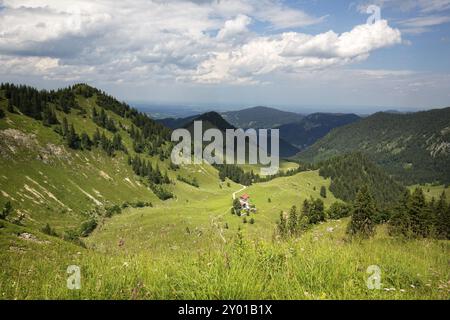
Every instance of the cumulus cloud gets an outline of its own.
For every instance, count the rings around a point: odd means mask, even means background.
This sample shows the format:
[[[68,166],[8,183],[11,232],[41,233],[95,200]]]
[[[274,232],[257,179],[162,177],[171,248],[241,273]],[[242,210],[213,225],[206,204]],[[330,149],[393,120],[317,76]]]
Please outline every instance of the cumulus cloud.
[[[248,32],[248,26],[251,22],[251,18],[245,15],[239,14],[235,19],[226,21],[224,26],[218,33],[217,38],[220,40],[231,38],[242,34]]]
[[[94,1],[80,0],[75,2],[67,0],[2,0],[0,14],[0,76],[5,77],[25,74],[40,75],[45,79],[116,82],[173,81],[207,83],[263,83],[265,75],[298,73],[343,65],[366,59],[374,50],[400,43],[401,35],[399,31],[390,27],[385,20],[371,25],[355,26],[351,31],[340,34],[331,31],[314,35],[297,32],[281,32],[288,28],[297,28],[319,23],[326,17],[314,17],[301,10],[291,8],[279,0],[206,0],[200,1],[190,0],[125,0],[121,1],[103,0]],[[253,21],[267,24],[267,37],[257,33],[262,30],[252,30]]]
[[[313,36],[294,32],[268,37],[259,37],[229,52],[222,52],[203,62],[199,67],[193,79],[200,82],[213,83],[240,81],[247,81],[254,82],[258,76],[278,71],[289,72],[301,72],[307,70],[316,70],[363,60],[374,50],[400,43],[401,39],[400,31],[390,28],[385,20],[381,20],[373,24],[356,26],[353,30],[339,35],[332,31]]]

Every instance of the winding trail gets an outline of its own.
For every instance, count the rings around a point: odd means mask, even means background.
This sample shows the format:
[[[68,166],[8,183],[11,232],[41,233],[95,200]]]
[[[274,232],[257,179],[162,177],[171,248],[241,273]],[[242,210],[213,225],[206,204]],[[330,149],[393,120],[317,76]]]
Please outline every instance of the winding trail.
[[[233,193],[232,196],[233,200],[237,199],[236,198],[236,194],[241,192],[245,190],[246,188],[247,190],[247,186],[244,186],[242,185],[243,188]]]

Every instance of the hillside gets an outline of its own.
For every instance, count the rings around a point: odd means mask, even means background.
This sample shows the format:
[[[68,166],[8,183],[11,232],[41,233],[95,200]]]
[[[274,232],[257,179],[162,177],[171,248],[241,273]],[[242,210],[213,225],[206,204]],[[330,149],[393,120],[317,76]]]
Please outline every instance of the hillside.
[[[330,132],[333,129],[342,126],[347,125],[360,120],[359,116],[352,114],[336,114],[316,113],[306,116],[301,121],[284,124],[278,127],[280,131],[280,137],[284,140],[295,146],[301,150],[303,150],[310,146]]]
[[[357,153],[334,157],[319,164],[320,169],[319,172],[322,177],[331,179],[330,189],[335,196],[347,202],[354,201],[361,186],[365,185],[368,187],[376,202],[380,206],[394,204],[399,200],[406,189],[391,178],[381,169],[375,165],[362,154]]]
[[[0,208],[9,200],[15,210],[11,219],[20,219],[22,224],[40,228],[48,223],[59,232],[63,233],[78,228],[83,221],[102,218],[111,208],[120,207],[157,205],[171,197],[183,199],[187,188],[200,190],[188,192],[195,197],[201,190],[181,181],[176,177],[183,177],[186,182],[195,179],[202,186],[213,190],[219,187],[213,180],[218,178],[217,171],[209,166],[200,166],[172,168],[169,159],[170,151],[169,130],[137,111],[94,88],[82,84],[52,92],[38,91],[29,87],[6,85],[0,86],[0,108],[4,116],[0,121]]]
[[[409,114],[398,114],[378,113],[349,125],[335,129],[312,146],[299,154],[296,158],[302,161],[313,162],[325,160],[337,155],[358,151],[365,153],[370,159],[379,165],[395,178],[407,184],[411,184],[433,182],[450,183],[450,108],[441,109]]]
[[[225,112],[221,114],[224,119],[237,128],[253,128],[257,129],[261,128],[265,129],[274,128],[284,124],[299,121],[304,117],[296,113],[283,111],[272,108],[264,107],[255,107],[242,110]]]

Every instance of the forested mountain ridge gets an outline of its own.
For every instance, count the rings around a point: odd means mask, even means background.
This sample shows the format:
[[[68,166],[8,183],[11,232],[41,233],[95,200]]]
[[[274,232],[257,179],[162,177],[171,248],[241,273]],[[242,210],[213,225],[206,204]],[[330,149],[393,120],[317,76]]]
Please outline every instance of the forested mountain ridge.
[[[280,130],[280,137],[301,150],[303,150],[327,134],[333,129],[342,126],[347,125],[360,120],[360,117],[354,114],[339,114],[315,113],[307,116],[297,122],[287,123],[276,128]]]
[[[446,108],[408,114],[398,114],[378,113],[349,125],[335,129],[326,136],[307,149],[301,152],[296,158],[301,161],[312,162],[322,161],[338,155],[359,151],[365,154],[373,161],[385,169],[387,173],[406,184],[433,182],[450,183],[450,108]]]

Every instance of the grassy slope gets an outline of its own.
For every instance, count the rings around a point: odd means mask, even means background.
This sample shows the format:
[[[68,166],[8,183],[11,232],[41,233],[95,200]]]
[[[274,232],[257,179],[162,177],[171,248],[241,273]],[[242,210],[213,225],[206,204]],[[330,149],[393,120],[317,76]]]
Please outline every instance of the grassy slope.
[[[84,213],[100,205],[105,206],[126,202],[147,201],[158,202],[157,197],[149,190],[143,187],[126,162],[126,156],[120,152],[112,159],[99,149],[91,152],[79,151],[74,151],[62,146],[63,142],[61,137],[50,128],[42,126],[40,122],[24,116],[8,113],[7,119],[0,120],[0,130],[17,130],[26,139],[27,147],[11,139],[0,142],[0,146],[6,155],[0,163],[0,207],[7,201],[11,201],[16,210],[16,214],[24,213],[26,217],[24,223],[36,226],[41,226],[48,222],[58,229],[70,227],[76,225],[85,218]],[[92,135],[96,128],[93,122],[73,113],[67,116],[69,123],[74,123],[77,132],[85,131]],[[58,151],[49,152],[49,144]],[[13,146],[14,151],[9,150],[9,146]],[[62,113],[58,116],[62,120]]]
[[[27,230],[22,227],[10,225],[0,229],[0,294],[3,299],[31,299],[35,298],[60,299],[289,299],[449,299],[449,274],[447,257],[450,249],[449,243],[429,240],[421,240],[404,242],[387,236],[384,228],[380,228],[376,237],[368,241],[347,243],[343,240],[347,221],[330,221],[310,231],[299,240],[281,243],[238,241],[236,237],[228,237],[229,242],[225,244],[217,240],[213,233],[215,227],[211,226],[202,235],[190,234],[191,242],[201,242],[205,244],[203,249],[180,250],[173,248],[162,255],[155,255],[153,251],[143,250],[138,253],[131,253],[125,248],[114,254],[82,249],[55,238],[50,238],[34,231],[40,241],[48,241],[48,243],[38,243],[17,238],[16,234]],[[381,268],[382,290],[368,290],[366,286],[366,267],[376,264]],[[70,265],[78,265],[81,269],[81,291],[71,291],[66,288],[66,268]],[[186,242],[187,248],[192,244]]]

